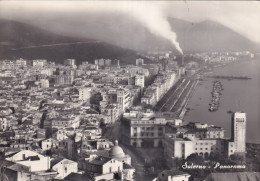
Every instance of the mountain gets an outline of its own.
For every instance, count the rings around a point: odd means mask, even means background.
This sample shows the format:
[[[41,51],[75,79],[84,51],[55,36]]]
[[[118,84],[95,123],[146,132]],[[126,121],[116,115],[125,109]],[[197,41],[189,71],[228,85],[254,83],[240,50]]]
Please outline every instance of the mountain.
[[[257,45],[241,35],[226,27],[218,23],[211,21],[205,21],[198,23],[192,23],[171,18],[169,21],[173,30],[177,33],[178,37],[178,41],[180,42],[182,48],[186,51],[200,52],[203,51],[232,51],[249,50],[253,50],[257,49]]]
[[[119,59],[121,64],[131,64],[135,63],[135,59],[144,57],[141,56],[135,51],[123,48],[104,42],[91,39],[70,37],[53,33],[27,24],[14,21],[0,19],[0,59],[11,59],[22,58],[30,60],[33,59],[46,59],[57,63],[61,63],[64,59],[71,58],[75,58],[78,65],[83,61],[88,61],[93,63],[96,58],[102,58]],[[144,58],[148,62],[148,59]]]
[[[65,33],[61,30],[65,27],[60,27],[60,29],[55,31],[47,26],[38,28],[36,24],[34,26],[19,22],[7,20],[0,20],[0,59],[14,59],[18,58],[31,59],[35,59],[42,58],[59,63],[68,58],[75,58],[78,65],[83,61],[88,61],[93,63],[94,59],[99,58],[119,59],[121,64],[133,64],[137,58],[144,58],[148,64],[149,60],[139,55],[139,52],[146,51],[170,50],[177,54],[178,53],[169,41],[154,34],[148,30],[145,26],[140,23],[122,16],[108,16],[90,17],[84,17],[86,22],[82,28],[80,22],[74,21],[73,27],[77,27],[77,30],[84,29],[84,35],[73,34],[74,30],[69,33]],[[183,53],[213,51],[223,51],[260,50],[260,46],[248,40],[241,35],[218,23],[211,21],[205,21],[198,23],[193,23],[173,18],[168,19],[172,29],[176,32],[181,48],[185,51]],[[61,36],[59,33],[63,33]]]

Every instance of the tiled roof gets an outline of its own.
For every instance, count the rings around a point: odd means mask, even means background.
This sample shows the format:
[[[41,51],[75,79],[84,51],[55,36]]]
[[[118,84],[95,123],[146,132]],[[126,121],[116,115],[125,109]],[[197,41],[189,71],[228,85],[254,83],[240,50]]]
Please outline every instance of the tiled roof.
[[[229,173],[212,173],[204,180],[207,181],[226,181],[230,180],[235,181],[259,181],[260,179],[260,172],[233,172]]]

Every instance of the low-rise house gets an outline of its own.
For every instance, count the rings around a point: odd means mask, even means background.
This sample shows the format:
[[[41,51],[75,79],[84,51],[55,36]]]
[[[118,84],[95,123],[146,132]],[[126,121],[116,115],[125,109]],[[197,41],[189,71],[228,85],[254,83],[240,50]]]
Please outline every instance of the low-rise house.
[[[113,180],[115,176],[121,174],[121,173],[123,169],[123,162],[118,161],[114,159],[106,157],[98,156],[93,159],[87,160],[83,159],[78,162],[79,169],[86,171],[84,172],[89,172],[94,173],[94,177],[96,181],[104,179],[109,180]]]
[[[54,138],[48,138],[50,139],[43,140],[41,144],[41,147],[43,151],[50,150],[53,148],[58,148],[59,143],[58,140],[52,139]]]
[[[51,160],[51,166],[52,170],[56,171],[59,174],[54,178],[59,179],[63,179],[71,173],[76,172],[78,172],[78,163],[68,159],[64,158],[56,158]]]
[[[227,173],[213,173],[209,174],[206,178],[205,181],[225,181],[229,180],[236,181],[240,181],[244,180],[249,181],[253,181],[260,180],[260,172],[231,172]]]
[[[166,170],[159,173],[157,178],[152,181],[189,181],[189,179],[191,175],[188,175],[190,174],[177,170],[173,170],[174,169],[170,170]]]
[[[11,161],[15,163],[28,167],[29,171],[31,172],[48,171],[46,170],[50,169],[50,157],[42,155],[33,151],[28,150],[24,150],[17,153],[11,155],[7,155],[6,160]]]

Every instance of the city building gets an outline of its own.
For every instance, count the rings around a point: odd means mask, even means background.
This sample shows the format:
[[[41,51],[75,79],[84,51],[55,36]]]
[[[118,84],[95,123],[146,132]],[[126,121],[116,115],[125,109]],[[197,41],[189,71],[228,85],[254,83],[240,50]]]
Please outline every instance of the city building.
[[[33,60],[32,63],[33,66],[38,67],[43,67],[47,64],[47,60],[41,59],[36,59],[38,60]]]
[[[138,58],[140,59],[136,59],[136,65],[139,66],[144,64],[144,59]]]
[[[70,66],[75,66],[76,64],[76,60],[74,59],[65,59],[63,63],[65,64],[63,65]]]
[[[48,156],[44,156],[33,151],[28,150],[24,150],[15,154],[11,154],[9,157],[7,154],[6,160],[16,163],[20,165],[24,165],[24,166],[28,167],[29,171],[31,172],[48,171],[46,170],[50,169],[50,157]]]
[[[177,170],[171,169],[173,170],[166,170],[159,173],[157,178],[152,181],[189,181],[189,179],[191,176],[190,174]]]
[[[186,159],[189,155],[194,154],[201,156],[206,159],[214,155],[220,155],[224,156],[228,158],[233,154],[239,153],[244,155],[246,152],[245,146],[246,140],[245,130],[246,128],[246,114],[244,113],[237,112],[232,115],[232,120],[231,139],[224,139],[224,132],[223,128],[211,125],[204,124],[198,123],[190,123],[186,125],[180,126],[172,126],[168,123],[166,130],[167,130],[164,136],[164,142],[163,142],[165,157],[167,161],[167,164],[172,166],[173,162],[171,160],[178,158]]]
[[[109,151],[109,157],[115,159],[124,163],[126,163],[130,165],[131,165],[131,157],[129,155],[125,154],[122,148],[118,145],[118,141],[116,139],[114,145]]]
[[[260,172],[225,172],[223,173],[210,173],[205,179],[205,181],[223,181],[227,180],[238,181],[245,181],[243,180],[249,181],[253,181],[260,180]]]
[[[109,180],[113,180],[115,176],[121,174],[121,173],[123,169],[123,162],[119,161],[115,159],[101,156],[97,156],[93,158],[83,159],[79,160],[78,163],[79,170],[84,170],[82,171],[93,173],[93,175],[97,181],[104,179]]]
[[[231,138],[228,142],[228,147],[227,145],[228,150],[225,151],[227,151],[229,156],[235,153],[242,154],[244,155],[246,152],[246,113],[240,112],[236,112],[232,115],[231,126]]]
[[[159,118],[151,117],[145,118],[135,117],[125,118],[124,116],[122,124],[122,142],[123,142],[128,145],[136,147],[162,147],[164,134],[165,134],[165,125],[168,121],[164,118]]]
[[[74,161],[64,158],[55,158],[50,161],[50,162],[52,170],[56,171],[59,174],[54,178],[57,179],[63,179],[71,173],[76,172],[74,173],[78,172],[78,163]]]
[[[56,75],[55,81],[55,85],[61,85],[68,84],[72,84],[74,80],[74,76],[70,75],[58,75],[57,77]]]
[[[79,100],[85,101],[89,101],[91,97],[91,87],[82,87],[84,88],[80,88],[79,91]]]

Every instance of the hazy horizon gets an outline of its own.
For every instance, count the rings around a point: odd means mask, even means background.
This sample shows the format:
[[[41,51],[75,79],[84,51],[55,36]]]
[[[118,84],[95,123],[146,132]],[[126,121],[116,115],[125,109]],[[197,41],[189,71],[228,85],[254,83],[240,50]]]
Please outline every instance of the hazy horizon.
[[[174,24],[169,23],[168,18],[174,18],[194,23],[198,23],[209,20],[220,24],[241,35],[256,44],[260,45],[260,37],[259,33],[260,27],[260,14],[258,11],[260,8],[260,2],[251,2],[235,1],[229,2],[219,1],[209,2],[187,1],[183,2],[155,1],[148,2],[142,1],[79,1],[75,2],[69,1],[57,1],[53,2],[47,1],[2,1],[0,4],[0,18],[13,20],[33,25],[37,27],[45,29],[51,32],[67,36],[83,38],[95,39],[118,45],[125,46],[129,44],[137,49],[140,44],[151,44],[141,37],[149,35],[153,35],[155,38],[154,42],[160,42],[163,38],[165,42],[171,43],[173,47],[181,53],[183,45],[179,44],[177,33],[173,31]],[[131,36],[128,38],[121,38],[125,36]],[[117,35],[121,35],[119,40]],[[138,35],[136,39],[134,35]]]

